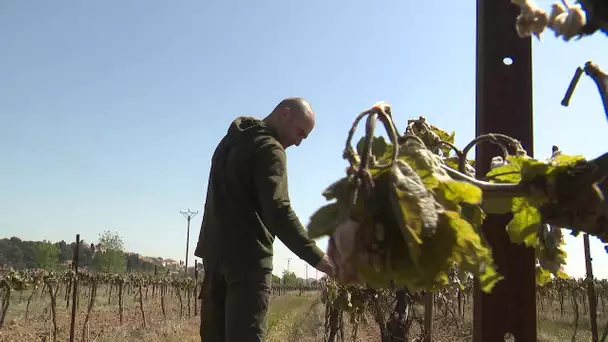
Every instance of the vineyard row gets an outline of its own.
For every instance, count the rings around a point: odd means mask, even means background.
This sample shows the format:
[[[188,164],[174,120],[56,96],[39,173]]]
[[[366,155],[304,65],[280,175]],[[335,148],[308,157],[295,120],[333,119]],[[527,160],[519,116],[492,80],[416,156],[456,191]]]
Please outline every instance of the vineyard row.
[[[465,306],[473,307],[474,280],[470,278],[463,283],[453,281],[446,287],[433,293],[409,293],[404,289],[374,289],[359,285],[343,285],[328,279],[321,280],[321,294],[325,309],[325,341],[334,342],[338,340],[345,341],[345,314],[353,326],[351,340],[357,341],[358,324],[365,321],[365,317],[371,317],[379,327],[380,335],[379,341],[392,341],[395,336],[407,339],[412,324],[418,324],[424,341],[428,341],[433,329],[433,316],[439,314],[445,321],[450,322],[458,329],[465,321]],[[589,314],[590,307],[587,289],[587,279],[555,278],[542,285],[537,285],[537,309],[540,313],[552,310],[562,318],[565,314],[566,306],[574,310],[573,335],[576,336],[580,316]],[[593,280],[598,305],[597,310],[608,316],[608,280]],[[608,320],[603,329],[603,336],[608,335]],[[423,310],[418,314],[415,310],[415,306],[422,306]]]
[[[69,309],[72,304],[71,341],[75,334],[74,330],[76,311],[82,303],[86,305],[85,315],[81,330],[82,341],[88,340],[88,327],[89,319],[98,299],[98,291],[104,291],[107,298],[107,305],[115,304],[117,299],[119,322],[123,325],[123,315],[125,304],[125,296],[133,296],[134,302],[138,304],[141,315],[142,326],[147,327],[146,311],[150,309],[150,304],[143,305],[150,299],[155,302],[160,299],[159,307],[164,318],[168,318],[166,304],[169,299],[179,302],[179,317],[198,315],[200,310],[198,297],[202,284],[202,277],[198,279],[174,275],[158,275],[139,273],[122,274],[100,273],[91,273],[86,270],[56,272],[39,269],[31,269],[17,270],[4,266],[0,271],[0,330],[3,326],[11,305],[11,297],[15,292],[19,292],[19,301],[26,300],[25,321],[29,319],[31,302],[37,297],[50,299],[50,309],[52,328],[48,338],[52,341],[57,340],[57,334],[58,326],[56,316],[58,305],[64,305]],[[318,286],[272,284],[271,290],[272,296],[279,296],[293,291],[305,292],[319,290]]]

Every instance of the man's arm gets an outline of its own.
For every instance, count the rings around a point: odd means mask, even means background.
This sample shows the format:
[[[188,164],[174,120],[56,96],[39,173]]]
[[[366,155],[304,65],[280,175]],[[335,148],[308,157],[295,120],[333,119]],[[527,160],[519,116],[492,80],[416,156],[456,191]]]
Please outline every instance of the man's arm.
[[[254,176],[257,193],[261,207],[261,215],[265,225],[294,253],[309,264],[316,267],[325,255],[308,236],[306,231],[291,206],[288,190],[288,181],[286,171],[286,157],[284,149],[272,143],[266,143],[261,146],[256,154],[256,160],[254,168]]]

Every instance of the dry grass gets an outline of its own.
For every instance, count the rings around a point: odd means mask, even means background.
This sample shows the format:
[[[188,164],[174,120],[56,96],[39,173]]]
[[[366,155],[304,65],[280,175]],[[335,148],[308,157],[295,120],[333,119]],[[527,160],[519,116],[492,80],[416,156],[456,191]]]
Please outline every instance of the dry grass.
[[[562,316],[558,302],[548,303],[542,312],[539,307],[538,321],[539,337],[539,341],[546,342],[571,341],[575,330],[575,311],[570,303],[566,301],[564,307],[564,312]],[[576,332],[576,341],[591,341],[591,327],[589,313],[580,304],[579,311],[579,315]],[[600,306],[598,306],[597,322],[600,336],[604,326],[608,321],[608,311]]]

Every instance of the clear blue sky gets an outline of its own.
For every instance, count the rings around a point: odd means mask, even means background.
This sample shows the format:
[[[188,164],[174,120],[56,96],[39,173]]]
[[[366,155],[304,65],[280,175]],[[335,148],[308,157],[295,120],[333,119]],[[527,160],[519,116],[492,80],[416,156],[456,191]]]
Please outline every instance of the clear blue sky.
[[[316,129],[300,147],[287,150],[292,204],[304,223],[324,201],[321,192],[330,183],[342,176],[346,164],[341,155],[348,129],[355,115],[380,100],[391,103],[399,130],[403,130],[408,119],[424,115],[435,125],[456,132],[457,145],[463,146],[474,137],[475,73],[475,1],[424,2],[384,1],[175,1],[142,0],[122,1],[39,1],[5,0],[0,3],[0,166],[0,237],[17,236],[26,240],[72,240],[78,232],[86,241],[94,241],[104,229],[120,232],[128,250],[146,255],[184,260],[186,221],[178,211],[188,209],[203,210],[210,156],[232,120],[241,115],[264,117],[284,96],[303,96],[311,102],[317,115]],[[595,157],[608,150],[604,138],[608,129],[596,88],[590,79],[583,77],[568,109],[559,105],[575,68],[590,59],[608,69],[608,52],[604,35],[567,44],[546,32],[541,43],[534,43],[535,157],[547,157],[554,143],[567,153]],[[291,270],[304,277],[305,265],[279,242],[275,244],[275,274],[281,274],[291,256]],[[584,274],[582,239],[568,238],[568,272],[576,277]],[[608,258],[598,240],[592,240],[596,276],[608,277]],[[193,252],[202,218],[199,214],[193,221],[190,244]],[[538,1],[547,10],[551,1]],[[326,249],[326,239],[320,239],[319,246]]]

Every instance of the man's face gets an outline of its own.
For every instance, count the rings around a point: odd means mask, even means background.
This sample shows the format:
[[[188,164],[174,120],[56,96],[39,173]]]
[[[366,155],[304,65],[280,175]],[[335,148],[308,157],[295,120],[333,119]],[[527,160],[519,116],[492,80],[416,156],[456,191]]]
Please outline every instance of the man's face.
[[[288,110],[282,116],[282,125],[281,142],[285,149],[293,145],[299,146],[302,140],[306,139],[314,127],[314,114],[310,113],[309,114],[293,113]]]

